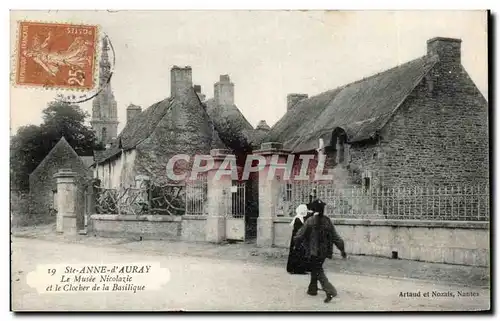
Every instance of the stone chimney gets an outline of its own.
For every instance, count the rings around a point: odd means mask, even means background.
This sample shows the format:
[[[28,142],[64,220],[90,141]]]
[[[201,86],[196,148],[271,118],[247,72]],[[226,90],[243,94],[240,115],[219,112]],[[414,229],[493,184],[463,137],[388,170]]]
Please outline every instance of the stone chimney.
[[[220,75],[220,79],[219,82],[215,83],[214,88],[214,100],[217,105],[234,105],[234,84],[230,80],[229,75]]]
[[[261,120],[256,127],[256,130],[269,131],[271,129],[269,125],[267,124],[265,120]]]
[[[207,96],[203,94],[201,90],[201,86],[199,85],[194,85],[194,89],[199,98],[201,102],[204,102],[206,97]]]
[[[128,123],[135,117],[142,112],[142,108],[139,106],[132,104],[130,104],[127,108],[127,115],[126,113],[127,119],[127,123]]]
[[[304,99],[307,99],[309,95],[305,94],[292,93],[287,95],[287,111],[291,110],[298,102]]]
[[[427,40],[427,54],[430,56],[437,55],[439,58],[439,62],[446,63],[461,64],[461,39],[438,37]]]
[[[192,68],[189,66],[182,67],[174,66],[171,69],[171,96],[178,96],[187,90],[193,88],[192,79]]]

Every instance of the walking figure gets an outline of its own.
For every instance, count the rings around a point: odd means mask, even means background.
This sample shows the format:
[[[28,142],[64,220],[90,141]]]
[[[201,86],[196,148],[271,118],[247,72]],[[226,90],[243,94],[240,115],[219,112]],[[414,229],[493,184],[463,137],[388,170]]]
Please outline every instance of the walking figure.
[[[330,302],[332,298],[336,296],[337,292],[335,288],[329,281],[323,270],[323,264],[327,258],[332,259],[334,244],[341,252],[342,257],[346,258],[344,243],[342,239],[337,233],[330,219],[324,215],[324,208],[326,204],[317,198],[314,190],[313,195],[314,201],[309,205],[315,214],[307,219],[304,224],[299,230],[294,238],[294,247],[305,245],[306,251],[306,255],[309,259],[311,270],[311,277],[307,292],[308,294],[313,296],[317,295],[318,289],[318,280],[326,294],[325,303]]]
[[[288,273],[295,274],[306,274],[311,271],[309,262],[306,256],[306,250],[304,244],[302,244],[299,246],[293,246],[293,240],[298,230],[303,226],[305,222],[313,213],[309,213],[307,206],[304,204],[300,204],[296,209],[296,215],[290,224],[293,227],[291,240],[290,244],[291,244],[286,268]]]

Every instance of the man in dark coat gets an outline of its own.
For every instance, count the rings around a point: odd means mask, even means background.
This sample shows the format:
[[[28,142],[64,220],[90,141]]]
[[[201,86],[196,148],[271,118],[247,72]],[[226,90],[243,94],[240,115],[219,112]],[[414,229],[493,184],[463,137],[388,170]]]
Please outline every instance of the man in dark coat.
[[[333,254],[333,244],[341,251],[343,259],[346,257],[344,246],[344,242],[337,233],[330,219],[324,215],[324,208],[326,204],[314,196],[315,200],[311,203],[311,208],[315,213],[312,217],[308,218],[303,226],[299,230],[294,238],[294,247],[304,243],[306,250],[306,256],[310,258],[311,270],[311,278],[307,293],[310,295],[317,295],[318,287],[318,280],[321,284],[322,288],[326,293],[325,303],[330,302],[333,297],[337,295],[336,289],[329,281],[323,270],[323,264],[326,258],[332,259]]]
[[[310,202],[306,205],[311,215],[306,216],[305,222],[311,216],[315,213],[322,215],[324,215],[324,210],[326,205],[323,201],[318,198],[316,189],[313,190],[309,197]],[[340,251],[343,258],[346,258],[347,256],[345,252],[345,247],[344,242],[337,232],[335,228],[332,223],[333,231],[333,242]]]

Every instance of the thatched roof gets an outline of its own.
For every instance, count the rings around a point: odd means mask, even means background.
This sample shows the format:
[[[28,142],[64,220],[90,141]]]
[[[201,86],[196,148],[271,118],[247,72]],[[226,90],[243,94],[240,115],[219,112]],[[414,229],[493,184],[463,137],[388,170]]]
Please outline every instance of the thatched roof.
[[[297,153],[317,149],[318,138],[323,138],[326,144],[330,143],[331,135],[334,129],[341,128],[346,132],[348,142],[358,142],[373,138],[386,123],[392,115],[434,65],[438,61],[437,57],[424,56],[404,64],[360,80],[300,101],[275,124],[265,139],[268,142],[274,141],[283,143],[285,148]]]
[[[200,108],[196,108],[196,112],[202,112],[206,113],[205,109],[192,88],[181,97],[170,97],[154,104],[140,113],[127,123],[125,127],[117,138],[115,143],[108,149],[103,151],[95,151],[95,158],[97,163],[103,162],[120,154],[122,150],[126,151],[134,148],[153,134],[164,117],[171,118],[175,122],[176,115],[172,113],[172,109],[181,108],[187,104],[197,104]],[[211,143],[211,148],[226,148],[220,139],[218,134],[215,130],[212,134]],[[172,135],[177,135],[176,130],[182,130],[177,127],[172,129]]]
[[[260,148],[260,146],[263,141],[268,134],[271,129],[269,125],[267,124],[265,120],[261,120],[256,127],[256,128],[253,133],[252,138],[252,145],[257,148]]]
[[[226,145],[234,144],[235,140],[241,146],[248,144],[252,144],[254,128],[235,105],[217,105],[213,98],[207,100],[205,103],[209,115],[219,132],[224,132],[221,138]],[[231,142],[228,142],[227,135],[231,135]]]
[[[312,97],[308,99],[303,100],[290,110],[274,125],[264,141],[271,142],[281,142],[288,148],[301,137],[302,133],[309,131],[309,127],[305,126],[308,123],[317,120],[319,116],[342,88],[328,91]]]

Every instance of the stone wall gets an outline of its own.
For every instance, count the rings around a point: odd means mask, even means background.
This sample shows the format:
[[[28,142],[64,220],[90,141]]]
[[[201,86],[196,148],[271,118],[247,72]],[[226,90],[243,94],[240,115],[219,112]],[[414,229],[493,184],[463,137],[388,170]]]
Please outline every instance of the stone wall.
[[[55,214],[46,216],[37,216],[31,215],[32,200],[30,194],[28,193],[15,190],[10,190],[10,210],[11,226],[13,227],[35,225],[39,223],[44,223],[44,221],[53,221],[55,218]]]
[[[182,217],[181,226],[181,239],[185,241],[197,241],[202,242],[206,240],[206,216],[198,216],[186,215]]]
[[[202,216],[170,216],[148,215],[107,215],[95,214],[90,216],[90,222],[88,228],[88,234],[103,237],[114,237],[144,239],[167,240],[201,241],[205,241],[205,233],[206,217]]]
[[[372,142],[369,143],[353,145],[349,147],[349,157],[346,161],[353,176],[351,179],[359,185],[362,184],[362,179],[364,174],[371,175],[372,179],[370,183],[372,187],[381,187],[381,179],[380,166],[379,166],[381,158],[379,145]]]
[[[374,220],[353,220],[333,220],[337,231],[344,240],[346,245],[346,252],[350,254],[379,256],[392,258],[397,252],[397,258],[403,259],[440,263],[457,264],[476,266],[489,266],[490,246],[489,223],[485,222],[456,222],[434,221]],[[290,218],[276,218],[274,222],[274,245],[280,247],[289,247],[291,233]]]

